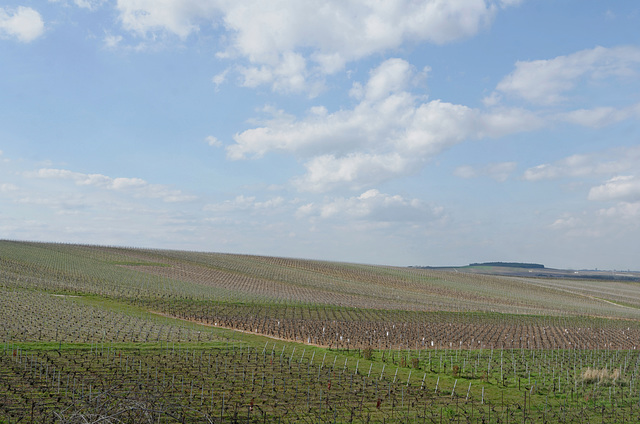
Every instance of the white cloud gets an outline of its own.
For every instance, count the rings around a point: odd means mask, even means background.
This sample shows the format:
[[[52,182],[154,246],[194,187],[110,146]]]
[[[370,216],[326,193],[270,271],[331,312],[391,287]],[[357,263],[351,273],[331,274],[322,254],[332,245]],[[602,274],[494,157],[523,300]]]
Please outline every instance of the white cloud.
[[[495,91],[490,94],[490,95],[483,98],[482,100],[483,104],[487,107],[491,107],[495,106],[499,104],[501,100],[501,95]]]
[[[605,182],[604,184],[591,188],[588,197],[589,200],[605,201],[616,200],[614,201],[636,202],[640,201],[640,178],[632,175],[625,176],[617,176]]]
[[[119,46],[123,39],[123,37],[119,35],[109,35],[111,34],[104,36],[104,44],[106,48],[113,49],[117,48]]]
[[[640,229],[640,201],[619,201],[614,206],[593,211],[587,210],[577,213],[564,213],[550,225],[550,229],[563,233],[563,238],[583,239],[584,242],[590,243],[589,239],[598,241],[598,246],[603,248],[603,255],[607,249],[612,249],[619,254],[624,251],[632,255],[635,254],[635,250],[637,230]],[[630,245],[620,250],[614,250],[625,244]]]
[[[93,10],[104,4],[106,0],[74,0],[74,4],[79,7],[88,9]]]
[[[106,186],[110,189],[117,190],[127,190],[132,189],[145,188],[150,187],[148,183],[142,179],[136,178],[115,178],[106,182]],[[101,180],[109,178],[101,175],[90,175],[88,180],[83,184],[92,185],[103,185]],[[97,184],[94,184],[91,177],[95,177]]]
[[[410,158],[402,156],[396,153],[382,154],[381,155],[355,152],[342,157],[337,157],[333,155],[323,155],[315,157],[305,164],[307,170],[306,174],[293,180],[295,186],[301,191],[322,192],[346,185],[354,189],[360,189],[386,180],[393,177],[409,173],[417,169],[419,162]]]
[[[640,48],[633,46],[627,46],[608,48],[598,46],[592,49],[584,50],[568,55],[547,60],[517,61],[515,71],[503,79],[497,86],[498,91],[523,98],[529,102],[541,104],[552,104],[565,100],[565,94],[573,89],[583,78],[598,79],[609,77],[632,77],[637,75],[637,70],[640,65]]]
[[[163,30],[184,37],[199,30],[202,23],[208,24],[220,17],[226,26],[236,34],[234,48],[256,61],[272,60],[278,52],[291,51],[300,46],[312,46],[321,53],[347,51],[358,57],[399,45],[405,40],[423,40],[436,43],[445,43],[472,35],[491,21],[496,12],[495,2],[480,0],[460,0],[456,1],[434,0],[415,2],[404,0],[393,2],[370,2],[362,0],[342,1],[330,1],[320,4],[309,1],[284,0],[279,2],[265,2],[254,0],[229,2],[210,0],[119,0],[117,6],[122,22],[126,29],[142,33]],[[499,1],[501,7],[516,5],[519,1]],[[333,28],[330,33],[325,30],[329,27]],[[87,4],[87,0],[76,0]]]
[[[207,136],[205,139],[205,140],[209,146],[216,147],[220,147],[224,144],[222,142],[215,137],[213,136]]]
[[[344,183],[356,189],[415,172],[435,155],[452,146],[466,140],[500,136],[533,129],[541,125],[541,120],[531,113],[520,109],[495,108],[489,114],[464,106],[434,100],[419,104],[420,98],[407,90],[420,75],[405,60],[389,59],[371,72],[369,81],[364,85],[356,83],[352,94],[361,100],[353,109],[342,109],[330,114],[324,107],[313,107],[305,118],[298,119],[281,111],[268,110],[273,115],[259,127],[247,130],[234,136],[235,143],[227,147],[228,158],[236,160],[251,157],[260,157],[271,151],[289,152],[306,159],[307,174],[294,181],[301,190],[324,191]]]
[[[27,43],[36,39],[44,33],[44,23],[40,14],[35,10],[29,7],[20,6],[14,9],[0,7],[0,38],[17,38],[19,41]]]
[[[584,109],[576,110],[563,114],[559,115],[559,119],[579,125],[595,128],[599,128],[619,122],[634,117],[640,117],[640,104],[637,104],[630,107],[619,109],[611,107],[599,107],[591,109]]]
[[[289,52],[285,52],[277,65],[273,66],[261,65],[262,66],[239,67],[238,69],[243,78],[242,86],[254,88],[264,84],[271,84],[274,91],[298,93],[310,90],[307,83],[308,73],[305,59],[302,55]]]
[[[418,199],[406,199],[401,196],[382,193],[375,189],[370,189],[358,196],[346,198],[337,198],[318,204],[313,203],[304,205],[298,208],[297,217],[313,217],[325,219],[350,219],[381,222],[426,222],[442,215],[442,209],[428,206]]]
[[[611,208],[599,210],[599,215],[609,218],[628,220],[634,219],[637,223],[636,217],[640,217],[640,202],[620,202]]]
[[[640,146],[625,148],[617,148],[589,154],[579,154],[573,155],[551,164],[544,164],[527,170],[522,177],[526,180],[535,181],[547,179],[572,178],[590,178],[606,176],[609,178],[601,184],[592,187],[587,196],[587,200],[614,203],[614,205],[607,208],[598,210],[594,213],[586,208],[579,216],[568,213],[559,218],[551,225],[552,229],[565,231],[565,234],[574,237],[600,237],[606,234],[617,234],[628,233],[632,227],[638,227],[637,218],[640,214],[640,180],[636,174],[640,169]],[[626,171],[627,175],[620,175]]]
[[[173,34],[183,39],[209,26],[223,26],[229,33],[227,49],[217,55],[222,58],[241,57],[251,65],[238,68],[244,79],[245,87],[271,83],[273,90],[300,91],[311,81],[311,89],[317,91],[323,75],[335,73],[351,61],[396,48],[408,41],[443,44],[471,36],[490,24],[499,8],[515,5],[519,1],[475,0],[445,0],[374,2],[363,0],[317,2],[296,0],[284,0],[276,2],[249,0],[228,2],[220,0],[119,0],[117,6],[123,28],[148,38],[161,33]]]
[[[404,60],[395,58],[384,61],[380,66],[371,71],[364,94],[366,102],[374,102],[389,97],[390,95],[404,91],[409,85],[409,81],[414,74],[410,64]]]
[[[583,219],[573,216],[569,214],[565,214],[560,218],[559,218],[552,223],[551,226],[553,229],[562,230],[569,230],[584,227],[584,223]]]
[[[499,182],[505,182],[511,174],[516,169],[517,165],[515,162],[503,162],[501,163],[494,163],[481,167],[475,168],[471,166],[460,166],[454,170],[454,175],[464,179],[475,178],[482,176],[487,176]]]
[[[563,236],[576,239],[594,239],[602,237],[613,229],[611,226],[596,217],[584,213],[579,216],[576,216],[566,213],[552,223],[549,227],[553,230],[562,232]]]
[[[108,0],[73,0],[72,2],[78,7],[91,10],[95,10]],[[47,0],[51,3],[60,3],[66,6],[69,4],[70,0]]]
[[[560,160],[554,163],[543,164],[527,169],[523,175],[523,178],[528,181],[536,181],[548,179],[555,179],[567,177],[581,177],[599,175],[614,175],[618,173],[640,168],[640,147],[631,147],[629,148],[619,148],[588,154],[576,154]]]
[[[77,186],[89,186],[121,192],[130,193],[138,197],[157,198],[167,202],[183,202],[195,200],[195,196],[185,194],[178,190],[172,189],[163,185],[151,184],[140,178],[114,178],[99,174],[85,174],[62,169],[44,168],[34,172],[27,173],[26,175],[33,178],[73,180]]]
[[[164,31],[174,34],[183,39],[187,37],[192,33],[199,30],[198,23],[212,19],[217,15],[218,1],[200,0],[118,0],[116,7],[120,14],[120,21],[125,29],[136,33],[142,36],[152,35],[153,32]]]
[[[235,2],[225,9],[225,24],[237,34],[234,47],[244,55],[256,61],[265,62],[272,60],[281,52],[290,51],[300,47],[311,47],[319,56],[318,60],[329,64],[328,68],[336,68],[335,62],[357,59],[373,53],[396,47],[406,40],[427,41],[437,43],[445,43],[472,35],[489,22],[495,13],[495,9],[490,2],[479,0],[463,0],[455,2],[440,0],[418,2],[402,1],[391,2],[343,1],[324,2],[319,8],[317,3],[291,0],[276,3],[257,1]]]
[[[215,85],[217,90],[223,84],[224,84],[227,78],[228,72],[229,74],[229,69],[227,69],[222,72],[212,77],[212,81]]]

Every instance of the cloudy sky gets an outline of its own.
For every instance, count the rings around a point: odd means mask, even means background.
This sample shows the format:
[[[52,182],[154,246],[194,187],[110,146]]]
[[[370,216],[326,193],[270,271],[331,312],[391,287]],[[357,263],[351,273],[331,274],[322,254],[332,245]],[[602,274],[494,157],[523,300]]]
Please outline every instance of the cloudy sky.
[[[639,269],[640,230],[640,5],[637,1],[567,0],[327,0],[322,2],[301,0],[4,0],[0,6],[0,238],[214,251],[401,265],[457,265],[485,261],[523,261],[568,268]]]

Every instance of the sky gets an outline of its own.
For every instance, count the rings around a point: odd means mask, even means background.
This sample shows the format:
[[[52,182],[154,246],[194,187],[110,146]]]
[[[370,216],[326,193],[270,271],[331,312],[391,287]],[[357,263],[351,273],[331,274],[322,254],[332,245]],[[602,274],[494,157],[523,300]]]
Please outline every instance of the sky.
[[[404,266],[447,266],[489,261],[532,262],[555,268],[637,270],[640,245],[640,5],[636,0],[323,0],[116,0],[4,0],[0,6],[0,239],[29,240],[250,254]]]

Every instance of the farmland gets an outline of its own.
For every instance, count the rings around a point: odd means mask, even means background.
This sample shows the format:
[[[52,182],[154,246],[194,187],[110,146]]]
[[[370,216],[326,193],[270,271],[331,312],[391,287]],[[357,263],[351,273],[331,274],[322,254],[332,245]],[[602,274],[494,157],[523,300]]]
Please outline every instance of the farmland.
[[[640,364],[640,282],[627,280],[534,278],[459,270],[405,268],[256,256],[60,244],[0,241],[0,422],[432,422],[640,422],[638,371]]]

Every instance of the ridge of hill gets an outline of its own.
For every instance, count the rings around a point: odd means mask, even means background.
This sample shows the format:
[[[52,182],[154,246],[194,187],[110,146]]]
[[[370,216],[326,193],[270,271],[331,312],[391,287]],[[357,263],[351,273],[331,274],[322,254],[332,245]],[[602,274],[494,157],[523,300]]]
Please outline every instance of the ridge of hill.
[[[49,287],[61,291],[86,293],[116,297],[198,299],[240,303],[305,304],[386,310],[493,312],[546,315],[586,315],[637,318],[640,307],[640,291],[633,281],[622,281],[607,273],[598,274],[596,278],[550,269],[485,266],[450,268],[410,268],[249,255],[67,244],[9,241],[0,241],[0,269],[4,278],[46,278]]]

